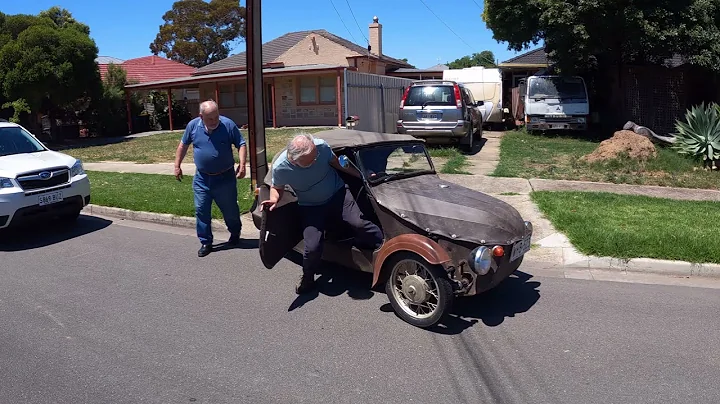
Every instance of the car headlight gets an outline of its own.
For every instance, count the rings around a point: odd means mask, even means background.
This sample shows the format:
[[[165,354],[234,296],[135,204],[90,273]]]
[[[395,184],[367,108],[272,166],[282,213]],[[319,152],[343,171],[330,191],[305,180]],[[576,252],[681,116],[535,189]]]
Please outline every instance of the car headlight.
[[[539,122],[539,118],[537,117],[531,117],[530,120],[531,123],[537,123]]]
[[[492,253],[489,248],[484,246],[480,246],[472,251],[470,259],[471,267],[478,275],[485,275],[489,272],[491,268],[492,258]]]
[[[72,177],[85,174],[84,168],[81,160],[76,160],[75,164],[72,167],[70,171],[70,176]]]
[[[15,186],[11,178],[0,177],[0,189],[7,188],[12,188]]]
[[[580,118],[577,118],[577,122],[583,124],[586,122],[586,118],[582,117],[578,117]]]

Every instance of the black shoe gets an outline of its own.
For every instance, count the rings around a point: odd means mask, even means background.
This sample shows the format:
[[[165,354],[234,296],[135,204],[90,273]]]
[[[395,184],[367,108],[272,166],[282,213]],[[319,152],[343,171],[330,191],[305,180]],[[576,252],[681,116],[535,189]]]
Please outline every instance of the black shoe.
[[[305,294],[310,292],[316,287],[316,282],[313,275],[303,275],[298,283],[296,287],[296,294]]]
[[[205,245],[204,243],[198,251],[198,257],[204,257],[211,253],[212,249],[212,245],[209,244]]]
[[[240,237],[239,235],[235,235],[230,237],[227,244],[231,246],[238,246],[240,243]]]

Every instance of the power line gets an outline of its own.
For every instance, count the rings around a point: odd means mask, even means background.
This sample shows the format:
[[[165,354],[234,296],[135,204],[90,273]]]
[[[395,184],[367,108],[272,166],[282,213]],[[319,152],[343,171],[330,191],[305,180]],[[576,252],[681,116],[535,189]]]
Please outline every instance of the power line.
[[[476,52],[476,48],[472,46],[461,37],[446,23],[435,13],[430,8],[424,1],[425,0],[419,0],[440,22],[448,28],[451,32],[474,52],[481,56],[480,52]],[[487,58],[483,56],[483,58],[491,63],[495,64],[496,62]]]
[[[366,41],[366,43],[369,43],[369,41],[362,30],[356,18],[348,0],[346,0],[346,2],[350,10],[351,14],[352,15],[361,34]]]
[[[482,7],[478,4],[476,0],[471,0],[479,9],[484,11]]]
[[[340,20],[350,35],[353,40],[353,42],[357,42],[354,36],[351,32],[347,26],[344,22],[344,21],[335,5],[334,6],[333,0],[330,0],[330,1]]]

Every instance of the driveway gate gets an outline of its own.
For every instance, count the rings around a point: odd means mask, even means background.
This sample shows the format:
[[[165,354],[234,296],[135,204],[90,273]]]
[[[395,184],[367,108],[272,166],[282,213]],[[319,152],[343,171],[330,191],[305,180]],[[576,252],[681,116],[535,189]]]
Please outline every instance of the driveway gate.
[[[344,83],[345,111],[345,116],[359,116],[359,123],[354,129],[365,131],[396,133],[396,123],[399,117],[399,108],[402,97],[405,90],[413,80],[351,71],[346,70]]]

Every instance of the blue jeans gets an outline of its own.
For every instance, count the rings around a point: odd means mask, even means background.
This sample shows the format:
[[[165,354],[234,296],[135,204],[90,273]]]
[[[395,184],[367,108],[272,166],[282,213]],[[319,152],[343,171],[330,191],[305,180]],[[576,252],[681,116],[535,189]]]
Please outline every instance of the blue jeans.
[[[211,221],[212,204],[214,200],[221,212],[228,230],[232,236],[239,236],[241,231],[241,225],[239,208],[237,200],[237,181],[234,169],[230,169],[224,173],[216,175],[209,175],[197,171],[193,180],[194,201],[196,210],[196,229],[198,238],[202,244],[212,244],[213,240]]]

